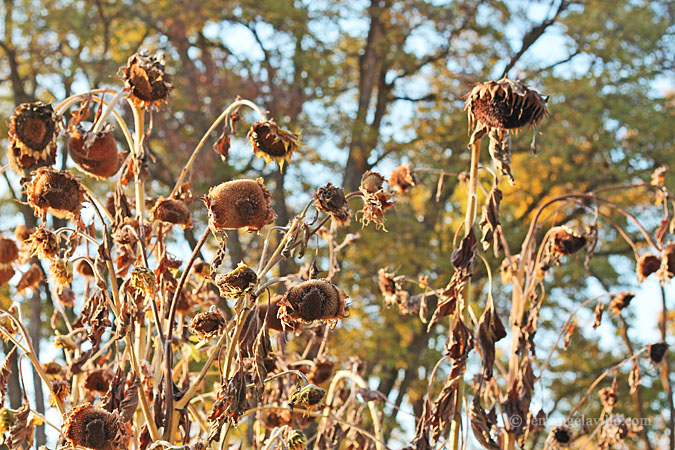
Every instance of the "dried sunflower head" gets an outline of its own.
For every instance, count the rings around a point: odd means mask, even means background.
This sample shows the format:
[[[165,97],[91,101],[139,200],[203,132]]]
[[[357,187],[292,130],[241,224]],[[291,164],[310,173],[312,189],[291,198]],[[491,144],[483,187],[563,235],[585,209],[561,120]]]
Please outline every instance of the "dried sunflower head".
[[[30,230],[24,225],[21,224],[16,227],[14,231],[14,235],[16,239],[19,243],[23,243],[30,238],[32,231],[32,229]]]
[[[209,226],[214,232],[232,229],[246,228],[250,231],[258,231],[264,226],[274,222],[276,215],[270,206],[270,194],[264,185],[262,178],[255,180],[238,180],[226,182],[210,189],[208,194],[204,199],[209,212]]]
[[[325,391],[324,389],[312,384],[308,384],[303,387],[292,394],[291,395],[288,403],[291,410],[298,405],[305,407],[307,412],[316,406],[319,405],[325,395]]]
[[[17,292],[21,293],[28,289],[35,289],[43,279],[43,274],[42,270],[39,265],[34,263],[22,276],[16,287]]]
[[[304,144],[299,139],[300,134],[287,131],[281,128],[272,120],[255,122],[248,133],[248,138],[256,157],[265,159],[266,163],[273,161],[277,162],[282,170],[285,162],[289,161],[294,151]]]
[[[612,386],[603,388],[599,392],[599,396],[602,404],[607,410],[611,412],[613,407],[617,405],[619,400],[619,396],[617,390],[616,378]]]
[[[203,279],[209,279],[211,275],[211,265],[204,261],[200,261],[193,264],[193,270],[194,274]]]
[[[371,171],[367,171],[362,175],[361,183],[359,188],[362,193],[367,194],[374,194],[383,189],[383,184],[385,179],[382,175],[377,172]]]
[[[5,268],[0,268],[0,286],[5,284],[9,282],[13,277],[15,273],[15,271],[13,267],[7,267]]]
[[[165,60],[164,56],[160,54],[151,55],[145,50],[141,50],[129,58],[126,66],[122,68],[123,77],[126,87],[129,91],[129,97],[137,107],[147,108],[158,107],[162,102],[166,102],[172,88],[171,83],[171,78],[165,71]]]
[[[150,212],[152,220],[158,220],[162,222],[171,224],[178,225],[183,229],[192,228],[192,221],[190,212],[187,206],[183,201],[175,199],[169,199],[159,198]]]
[[[363,197],[364,206],[362,212],[362,222],[364,226],[368,225],[371,221],[375,222],[376,226],[384,229],[384,214],[387,209],[394,206],[390,201],[392,197],[391,194],[384,192],[383,187],[384,178],[379,173],[368,171],[363,174],[359,189]]]
[[[417,183],[416,177],[407,163],[394,169],[391,173],[388,182],[390,187],[396,192],[400,194],[408,193]]]
[[[542,96],[535,90],[529,88],[520,82],[511,80],[506,77],[498,81],[478,82],[467,96],[465,107],[468,113],[471,128],[477,123],[491,129],[514,130],[528,125],[536,127],[547,113],[546,106],[547,98]]]
[[[351,210],[349,209],[343,189],[333,186],[332,183],[328,183],[328,184],[318,189],[314,196],[317,210],[326,212],[328,214],[339,224],[348,224],[351,216]]]
[[[37,256],[41,259],[50,259],[58,257],[59,244],[59,240],[57,235],[49,230],[44,225],[34,231],[26,241],[26,242],[30,247],[30,252],[31,256]]]
[[[74,448],[82,447],[94,450],[115,450],[124,448],[124,440],[126,433],[124,430],[122,421],[120,417],[117,413],[111,413],[105,410],[86,403],[75,408],[68,413],[65,421],[62,427],[62,431],[64,436]]]
[[[190,328],[193,333],[197,334],[201,341],[205,341],[215,336],[221,335],[225,328],[226,322],[225,316],[216,307],[211,307],[209,310],[198,314],[194,316],[190,324]]]
[[[560,226],[553,236],[552,241],[552,251],[556,254],[563,256],[570,255],[582,249],[586,245],[587,241],[586,237],[571,228],[564,226]]]
[[[290,288],[279,303],[278,317],[285,326],[294,327],[296,322],[312,323],[316,321],[327,322],[334,326],[338,319],[348,317],[348,307],[346,303],[347,296],[344,292],[332,283],[321,280],[311,280],[299,284]]]
[[[155,274],[147,268],[139,266],[134,269],[131,274],[131,287],[135,288],[137,292],[142,292],[145,296],[150,298],[154,297],[157,291],[157,279]]]
[[[49,272],[52,280],[55,281],[58,287],[67,287],[73,280],[73,276],[72,265],[66,261],[58,259],[52,259],[49,268]]]
[[[669,273],[669,277],[675,277],[675,243],[671,242],[664,247],[663,252],[663,260],[665,264],[666,269]]]
[[[51,166],[55,161],[57,145],[56,140],[58,133],[57,119],[52,106],[41,102],[27,104],[21,104],[16,110],[10,121],[9,136],[8,158],[12,169],[27,179],[33,170],[46,166]]]
[[[13,263],[18,259],[19,254],[19,250],[16,242],[12,239],[4,237],[0,237],[0,270],[11,268]]]
[[[328,359],[322,359],[315,362],[307,376],[309,381],[314,385],[318,385],[322,384],[332,378],[333,374],[334,374],[335,364],[332,360]]]
[[[123,155],[118,153],[117,144],[114,138],[112,126],[106,125],[101,131],[94,133],[91,131],[85,131],[81,126],[72,126],[69,128],[70,134],[68,145],[68,152],[75,165],[84,172],[93,177],[99,179],[106,179],[115,175],[121,167],[123,160]]]
[[[613,314],[616,315],[620,314],[621,311],[628,306],[635,295],[629,292],[623,292],[613,297],[609,305],[610,310],[612,310]]]
[[[290,425],[293,419],[290,411],[283,409],[264,409],[261,413],[260,419],[261,423],[265,428],[272,429],[286,425]]]
[[[661,343],[649,344],[648,349],[649,357],[651,362],[656,365],[660,364],[663,360],[666,353],[668,349],[668,345],[664,342],[659,342]]]
[[[104,394],[108,391],[111,382],[113,378],[113,374],[109,370],[105,369],[95,369],[87,372],[86,377],[84,381],[84,388],[92,393]]]
[[[66,218],[77,221],[80,217],[80,212],[84,198],[84,189],[79,181],[69,171],[60,171],[47,168],[41,168],[34,172],[34,179],[26,185],[26,190],[29,204],[34,208],[36,216],[41,217],[44,221],[47,210],[56,218]]]
[[[646,279],[650,275],[658,271],[661,265],[661,259],[649,252],[648,252],[641,256],[637,263],[637,271],[638,281],[641,282]]]
[[[572,441],[572,437],[569,429],[565,426],[560,426],[552,429],[546,442],[551,442],[553,448],[567,448]]]
[[[256,272],[252,269],[242,262],[241,261],[235,269],[225,274],[217,274],[215,278],[215,283],[218,287],[221,297],[234,300],[239,298],[246,293],[251,292],[258,280]]]
[[[307,441],[305,435],[301,432],[292,428],[287,434],[286,439],[286,445],[289,450],[304,450]]]

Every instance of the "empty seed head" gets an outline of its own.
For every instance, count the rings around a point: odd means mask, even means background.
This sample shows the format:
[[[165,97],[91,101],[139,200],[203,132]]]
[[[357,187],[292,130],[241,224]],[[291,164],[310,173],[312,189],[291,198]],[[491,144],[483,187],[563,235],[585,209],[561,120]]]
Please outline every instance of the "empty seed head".
[[[383,189],[383,185],[385,178],[377,172],[366,171],[363,175],[361,180],[360,189],[364,194],[374,194]]]
[[[661,265],[661,259],[649,252],[647,252],[638,260],[637,267],[637,271],[638,281],[640,282],[646,279],[650,275],[658,271]]]
[[[343,189],[333,186],[332,183],[328,183],[328,184],[318,189],[314,196],[317,210],[327,212],[337,223],[344,224],[348,223],[351,215],[351,210],[349,209]]]
[[[299,133],[293,133],[282,129],[272,120],[255,122],[248,134],[248,138],[256,157],[265,159],[266,163],[273,161],[277,162],[282,169],[285,162],[290,160],[292,153],[304,144],[299,140]]]
[[[586,245],[587,241],[586,237],[575,231],[565,226],[561,226],[555,233],[552,239],[552,251],[556,254],[563,256],[564,255],[570,255],[582,249]]]
[[[162,102],[166,102],[172,88],[170,76],[165,71],[165,60],[163,55],[157,54],[151,56],[146,50],[141,50],[129,58],[126,66],[122,68],[123,76],[126,87],[129,91],[129,97],[134,103],[138,107],[148,108],[153,107],[158,107]]]
[[[191,214],[186,204],[180,200],[159,198],[150,212],[152,220],[157,220],[166,223],[178,225],[183,229],[191,228],[192,226]]]
[[[115,413],[111,413],[105,410],[86,403],[75,408],[68,413],[66,420],[63,425],[62,430],[64,436],[74,448],[82,447],[94,450],[114,450],[124,448],[121,441],[125,434],[120,417]]]
[[[478,83],[467,96],[465,107],[468,113],[471,128],[477,123],[481,124],[490,129],[499,129],[510,130],[529,125],[536,127],[547,113],[546,106],[547,99],[534,90],[519,82],[504,78],[500,80]]]
[[[116,142],[113,135],[113,131],[112,127],[108,125],[102,130],[94,134],[90,131],[86,131],[82,128],[78,126],[70,126],[70,138],[68,144],[68,153],[75,164],[84,172],[96,178],[105,179],[112,177],[117,173],[121,166],[123,158],[122,154],[118,153]]]
[[[31,256],[37,256],[41,259],[50,259],[58,256],[59,245],[58,236],[43,226],[34,231],[26,241],[30,248],[30,252]]]
[[[8,158],[12,168],[23,176],[28,177],[31,172],[39,167],[50,166],[55,162],[56,150],[56,139],[58,132],[56,116],[51,105],[38,102],[21,104],[16,110],[10,121],[9,134]]]
[[[264,226],[274,222],[276,215],[270,206],[270,195],[263,182],[262,177],[255,180],[238,180],[226,182],[211,188],[204,200],[209,212],[209,226],[214,232],[232,229],[246,228],[250,231],[258,231]]]
[[[629,305],[631,301],[634,297],[634,294],[629,292],[623,292],[613,297],[610,303],[609,307],[612,311],[614,315],[618,315],[621,311]]]
[[[242,262],[241,261],[235,269],[225,274],[217,274],[215,278],[215,283],[218,287],[221,297],[234,300],[239,298],[246,293],[250,292],[255,286],[258,279],[255,271]]]
[[[79,181],[69,171],[60,171],[47,168],[41,168],[34,172],[35,175],[32,181],[26,185],[26,190],[28,198],[28,203],[34,208],[36,216],[40,217],[44,220],[47,210],[56,218],[67,218],[73,220],[79,220],[81,207],[84,200],[84,189]]]
[[[290,288],[279,303],[278,318],[286,325],[292,327],[298,321],[309,323],[317,321],[327,322],[334,326],[338,319],[347,317],[348,309],[346,302],[347,296],[341,289],[329,282],[321,280],[311,280],[299,284]]]
[[[215,336],[219,336],[224,331],[226,323],[225,317],[217,308],[213,307],[207,311],[198,314],[191,320],[190,327],[193,333],[197,334],[201,341],[206,341]]]

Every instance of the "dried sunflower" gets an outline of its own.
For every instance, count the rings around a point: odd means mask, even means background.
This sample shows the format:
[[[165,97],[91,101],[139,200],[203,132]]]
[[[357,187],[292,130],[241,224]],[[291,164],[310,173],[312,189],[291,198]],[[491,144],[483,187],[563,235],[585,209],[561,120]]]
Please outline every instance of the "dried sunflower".
[[[587,241],[586,237],[574,230],[566,226],[560,226],[552,238],[552,251],[556,254],[563,256],[571,255],[582,249],[586,245]]]
[[[391,188],[396,192],[400,194],[408,193],[417,183],[416,177],[407,163],[394,169],[391,173],[388,182]]]
[[[322,359],[315,362],[308,374],[307,377],[310,382],[315,385],[320,385],[332,378],[333,374],[334,374],[335,364],[332,360],[328,359]]]
[[[291,412],[285,409],[266,409],[261,411],[260,421],[263,426],[268,429],[272,429],[286,425],[291,425],[293,418]]]
[[[635,296],[633,293],[627,292],[623,292],[613,297],[609,305],[610,310],[612,310],[613,314],[616,315],[620,314],[621,311],[629,305],[631,301]]]
[[[54,217],[61,218],[66,218],[77,221],[80,217],[80,212],[84,198],[84,189],[79,181],[69,171],[60,171],[47,168],[40,168],[34,174],[34,179],[26,185],[26,190],[28,198],[28,202],[35,210],[35,215],[44,219],[48,210]]]
[[[668,272],[670,277],[675,277],[675,243],[670,242],[666,245],[663,250],[663,260],[665,264],[666,269]]]
[[[317,321],[328,322],[332,327],[336,324],[338,319],[348,317],[348,307],[346,303],[347,296],[344,292],[332,283],[321,280],[311,280],[299,284],[290,288],[279,303],[278,317],[285,326],[294,327],[297,321],[308,323]]]
[[[265,159],[266,163],[273,161],[277,162],[282,170],[285,162],[290,161],[291,156],[299,147],[303,145],[299,138],[300,134],[287,131],[281,128],[272,120],[266,120],[254,123],[247,136],[252,147],[256,157]]]
[[[668,345],[664,341],[659,343],[651,344],[648,347],[648,351],[649,357],[651,362],[656,365],[660,364],[663,360],[666,354],[668,349]]]
[[[73,280],[73,276],[72,265],[66,261],[58,259],[52,259],[49,268],[49,272],[51,279],[55,282],[58,287],[67,287]]]
[[[200,261],[193,264],[193,270],[194,274],[200,278],[205,279],[209,279],[211,275],[211,265],[204,261]]]
[[[70,135],[68,146],[68,152],[75,165],[84,172],[98,179],[106,179],[115,175],[119,170],[123,161],[123,155],[118,152],[117,145],[113,135],[113,130],[112,126],[108,124],[102,130],[95,133],[92,131],[86,131],[80,126],[71,125],[69,129]]]
[[[14,235],[16,239],[19,243],[23,243],[30,238],[31,234],[33,231],[32,229],[30,230],[24,225],[21,224],[16,227],[14,231]]]
[[[42,270],[39,265],[34,263],[22,276],[18,283],[16,287],[17,292],[21,293],[28,289],[33,289],[37,287],[43,278],[43,274]]]
[[[58,257],[59,244],[59,240],[57,235],[49,230],[44,225],[34,231],[26,241],[26,242],[30,247],[30,256],[37,256],[41,259],[49,259]]]
[[[226,323],[225,316],[216,307],[212,306],[209,310],[198,314],[194,316],[190,324],[190,329],[197,335],[201,341],[205,341],[215,336],[219,336],[224,331]]]
[[[308,412],[318,405],[325,396],[325,391],[324,389],[312,384],[308,384],[303,387],[292,394],[289,399],[289,407],[292,411],[295,406],[299,405],[305,407],[307,412]]]
[[[573,439],[569,430],[566,426],[560,426],[552,429],[546,442],[552,444],[552,448],[556,449],[563,448],[567,448]]]
[[[274,222],[276,215],[270,206],[270,194],[264,185],[262,178],[255,180],[238,180],[226,182],[211,188],[204,200],[209,212],[209,226],[214,232],[232,229],[246,228],[250,231],[258,231],[264,226]]]
[[[131,272],[131,286],[138,292],[142,292],[146,297],[153,298],[157,292],[157,279],[155,274],[147,268],[138,266]]]
[[[368,171],[363,174],[359,189],[363,197],[364,204],[362,212],[363,215],[362,220],[363,225],[367,226],[371,221],[375,223],[378,228],[384,229],[384,212],[394,205],[390,202],[392,195],[383,191],[383,186],[384,178],[379,173]]]
[[[256,272],[252,269],[242,262],[241,261],[235,269],[225,274],[217,274],[215,278],[215,283],[218,287],[221,297],[234,300],[239,298],[246,293],[251,292],[258,280]]]
[[[13,266],[14,262],[18,259],[19,254],[19,250],[14,240],[4,237],[0,237],[0,285],[7,283],[13,276],[15,272]]]
[[[70,392],[70,384],[68,381],[60,379],[55,379],[51,381],[52,386],[51,393],[50,392],[49,401],[50,405],[56,407],[59,401],[64,403]]]
[[[93,277],[94,275],[94,271],[91,265],[87,260],[81,259],[75,264],[75,269],[77,273],[85,277]]]
[[[147,108],[158,107],[162,102],[166,102],[172,88],[171,83],[171,78],[165,71],[165,60],[164,56],[159,54],[151,55],[145,50],[141,50],[129,58],[126,66],[122,68],[123,77],[126,87],[129,91],[129,97],[137,107]]]
[[[159,198],[150,212],[152,220],[158,220],[162,222],[171,224],[178,225],[183,229],[192,228],[192,221],[190,212],[186,204],[180,200]]]
[[[289,450],[301,450],[305,449],[305,447],[307,440],[303,433],[295,429],[291,429],[287,434],[286,439],[286,445]]]
[[[658,271],[661,265],[661,259],[649,252],[647,252],[638,260],[637,267],[637,271],[638,281],[641,282],[646,279],[650,275]]]
[[[617,390],[617,384],[615,379],[611,387],[606,387],[600,390],[599,395],[601,402],[604,408],[611,412],[613,407],[617,405],[619,400],[619,396]]]
[[[348,224],[351,216],[351,210],[349,209],[343,189],[333,186],[332,183],[328,183],[328,184],[318,189],[314,196],[317,210],[326,212],[328,214],[339,224]]]
[[[108,391],[111,382],[113,378],[113,374],[110,370],[104,369],[96,369],[88,372],[84,381],[84,388],[92,393],[104,394]]]
[[[57,150],[56,141],[58,133],[57,119],[52,106],[41,102],[21,104],[10,119],[9,135],[8,159],[13,170],[20,174],[25,178],[29,177],[31,172],[38,168],[54,164]]]
[[[82,447],[94,450],[120,450],[125,448],[124,442],[126,435],[121,418],[118,413],[111,413],[105,410],[86,403],[75,408],[69,412],[63,425],[62,430],[64,436],[74,448],[78,447]]]

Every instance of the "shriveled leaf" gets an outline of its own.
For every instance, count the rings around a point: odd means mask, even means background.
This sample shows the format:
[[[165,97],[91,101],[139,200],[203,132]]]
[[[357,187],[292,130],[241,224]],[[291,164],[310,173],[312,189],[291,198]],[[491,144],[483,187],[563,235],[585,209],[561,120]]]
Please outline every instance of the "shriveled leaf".
[[[569,345],[571,338],[576,327],[576,322],[572,321],[568,326],[566,329],[563,345],[564,345],[564,349],[567,349]]]
[[[641,384],[641,379],[639,363],[637,359],[635,359],[633,365],[629,374],[629,378],[628,378],[630,389],[630,393],[632,394],[636,393],[638,389]]]
[[[7,386],[10,374],[11,374],[11,367],[14,355],[15,355],[16,347],[15,345],[7,354],[5,360],[0,368],[0,408],[4,407],[5,395],[7,392]]]
[[[660,222],[659,226],[655,232],[655,236],[657,243],[661,246],[663,246],[665,237],[668,232],[670,221],[669,217],[664,217]]]
[[[511,137],[509,133],[502,130],[492,129],[489,134],[489,152],[496,168],[501,174],[507,176],[512,186],[515,182],[510,166],[512,162],[511,157]]]
[[[503,196],[502,192],[497,185],[497,180],[496,178],[487,200],[483,207],[481,218],[479,225],[482,234],[481,241],[484,250],[487,250],[492,244],[495,257],[498,257],[500,252],[503,248],[501,239],[499,239],[499,230],[500,220],[499,209],[501,200]]]
[[[601,324],[604,311],[605,307],[605,303],[601,302],[598,302],[594,310],[594,320],[593,327],[594,329],[600,326]]]
[[[32,440],[32,435],[31,437],[29,431],[28,417],[30,413],[30,405],[26,399],[23,404],[15,413],[15,421],[13,425],[10,429],[9,439],[5,442],[8,446],[10,450],[19,449],[25,444]]]
[[[478,344],[483,362],[483,379],[486,380],[492,378],[495,355],[495,343],[506,336],[506,331],[494,308],[494,304],[491,298],[479,321],[478,328]]]
[[[102,399],[102,403],[101,407],[109,412],[119,409],[124,397],[125,378],[123,370],[119,367],[116,370],[108,389],[105,395]]]
[[[479,396],[474,396],[470,410],[469,415],[474,436],[485,450],[501,450],[501,446],[492,438],[490,431],[496,424],[496,419],[494,416],[494,410],[490,416],[485,412],[481,405]]]
[[[139,393],[138,393],[140,381],[139,377],[136,375],[134,375],[134,379],[132,383],[126,390],[124,394],[124,398],[120,404],[119,409],[121,416],[123,421],[126,422],[131,420],[138,406],[139,398]]]

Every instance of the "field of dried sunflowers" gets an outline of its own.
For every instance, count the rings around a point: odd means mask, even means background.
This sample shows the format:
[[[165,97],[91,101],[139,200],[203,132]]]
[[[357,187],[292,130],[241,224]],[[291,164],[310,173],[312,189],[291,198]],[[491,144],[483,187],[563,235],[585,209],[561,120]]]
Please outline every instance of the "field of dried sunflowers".
[[[5,445],[12,450],[31,446],[35,425],[45,423],[54,430],[55,448],[120,449],[246,448],[275,449],[383,449],[381,396],[362,376],[357,363],[340,369],[326,354],[325,339],[340,320],[349,320],[350,294],[333,283],[339,251],[353,243],[349,237],[339,244],[334,237],[338,228],[352,220],[383,230],[396,196],[406,195],[424,174],[450,176],[442,171],[400,166],[386,178],[376,172],[363,173],[359,190],[348,194],[330,183],[318,189],[301,213],[285,224],[277,223],[263,178],[216,182],[208,192],[191,192],[191,167],[214,129],[225,126],[213,149],[226,153],[244,107],[260,116],[246,135],[256,156],[283,167],[303,145],[298,134],[281,129],[259,106],[238,98],[215,121],[183,167],[173,190],[160,199],[146,199],[147,157],[144,141],[152,130],[152,113],[170,99],[171,81],[161,57],[139,51],[122,70],[124,89],[102,89],[74,95],[56,105],[37,103],[19,105],[10,123],[9,167],[21,176],[26,200],[39,220],[36,229],[16,228],[14,237],[0,237],[0,281],[19,294],[47,282],[55,304],[54,322],[64,321],[70,333],[51,337],[62,364],[37,360],[32,342],[18,304],[0,308],[0,334],[13,345],[0,368],[0,402],[4,402],[12,359],[27,359],[49,390],[49,403],[58,413],[56,422],[37,412],[26,395],[21,409],[0,409],[0,427]],[[638,257],[638,278],[653,275],[664,282],[675,275],[675,245],[664,242],[675,226],[668,212],[673,203],[664,186],[665,170],[658,170],[649,182],[561,196],[540,206],[518,253],[509,250],[500,222],[500,176],[512,181],[511,134],[526,128],[534,129],[532,149],[536,153],[537,126],[547,115],[546,97],[516,81],[505,79],[477,84],[465,99],[470,127],[471,165],[463,176],[468,186],[464,226],[458,230],[451,259],[455,270],[444,288],[432,289],[425,278],[379,270],[379,284],[385,303],[407,314],[418,311],[430,330],[442,320],[450,323],[445,355],[438,363],[450,362],[452,368],[439,393],[429,390],[421,417],[416,417],[416,434],[407,449],[515,449],[542,427],[544,417],[530,408],[537,375],[533,372],[534,338],[545,296],[543,275],[567,256],[585,249],[588,259],[594,254],[600,223],[615,227],[639,255],[633,241],[598,211],[598,204],[625,215],[658,253]],[[662,373],[663,388],[672,397],[663,341],[637,350],[598,377],[569,417],[592,395],[602,398],[602,420],[585,436],[598,448],[611,448],[647,431],[611,411],[617,402],[616,376],[621,366],[632,365],[628,382],[634,390],[640,385],[639,359],[647,360]],[[500,269],[502,284],[512,286],[510,333],[495,309],[491,288],[479,317],[468,307],[471,277],[477,263],[490,268],[482,253],[491,249],[505,258]],[[654,189],[664,215],[654,238],[627,209],[603,196],[609,191]],[[191,208],[207,208],[209,223],[190,254],[181,260],[172,257],[167,240],[170,227],[192,228]],[[288,257],[303,258],[310,239],[318,234],[330,245],[329,270],[321,273],[310,257],[303,271],[292,276],[271,277],[275,266]],[[243,261],[230,272],[219,271],[227,251],[228,234],[243,229],[258,235],[262,252],[258,261]],[[538,222],[555,206],[568,203],[580,204],[596,221],[585,231],[559,225],[540,235]],[[634,294],[620,291],[590,299],[576,309],[593,308],[597,327],[606,308],[616,315],[628,306]],[[542,448],[567,448],[580,437],[564,425],[548,428]],[[67,170],[55,170],[58,134],[68,134],[67,154],[74,165],[87,174],[86,183]],[[114,194],[101,200],[85,186],[96,179],[116,179]],[[468,356],[473,349],[481,356],[482,372],[471,384],[464,378]],[[488,172],[495,180],[483,206],[478,204],[478,172]],[[312,335],[303,353],[285,352],[286,335]],[[510,334],[509,366],[496,363],[496,343]],[[219,242],[219,250],[209,262],[200,258],[202,248],[209,238]],[[114,125],[123,133],[129,151],[121,153],[112,133]],[[131,130],[118,111],[127,102],[135,120]],[[492,165],[480,164],[481,142],[486,137]],[[558,337],[567,343],[575,328],[571,316]],[[48,216],[67,220],[69,225],[52,230],[46,226]],[[404,283],[426,287],[423,295],[409,295]],[[85,203],[93,212],[93,221],[86,225],[81,213]],[[594,389],[606,377],[614,377],[613,388]],[[84,286],[84,296],[75,296],[72,285]],[[35,262],[36,258],[49,266],[46,275]],[[434,311],[427,320],[422,311]]]

